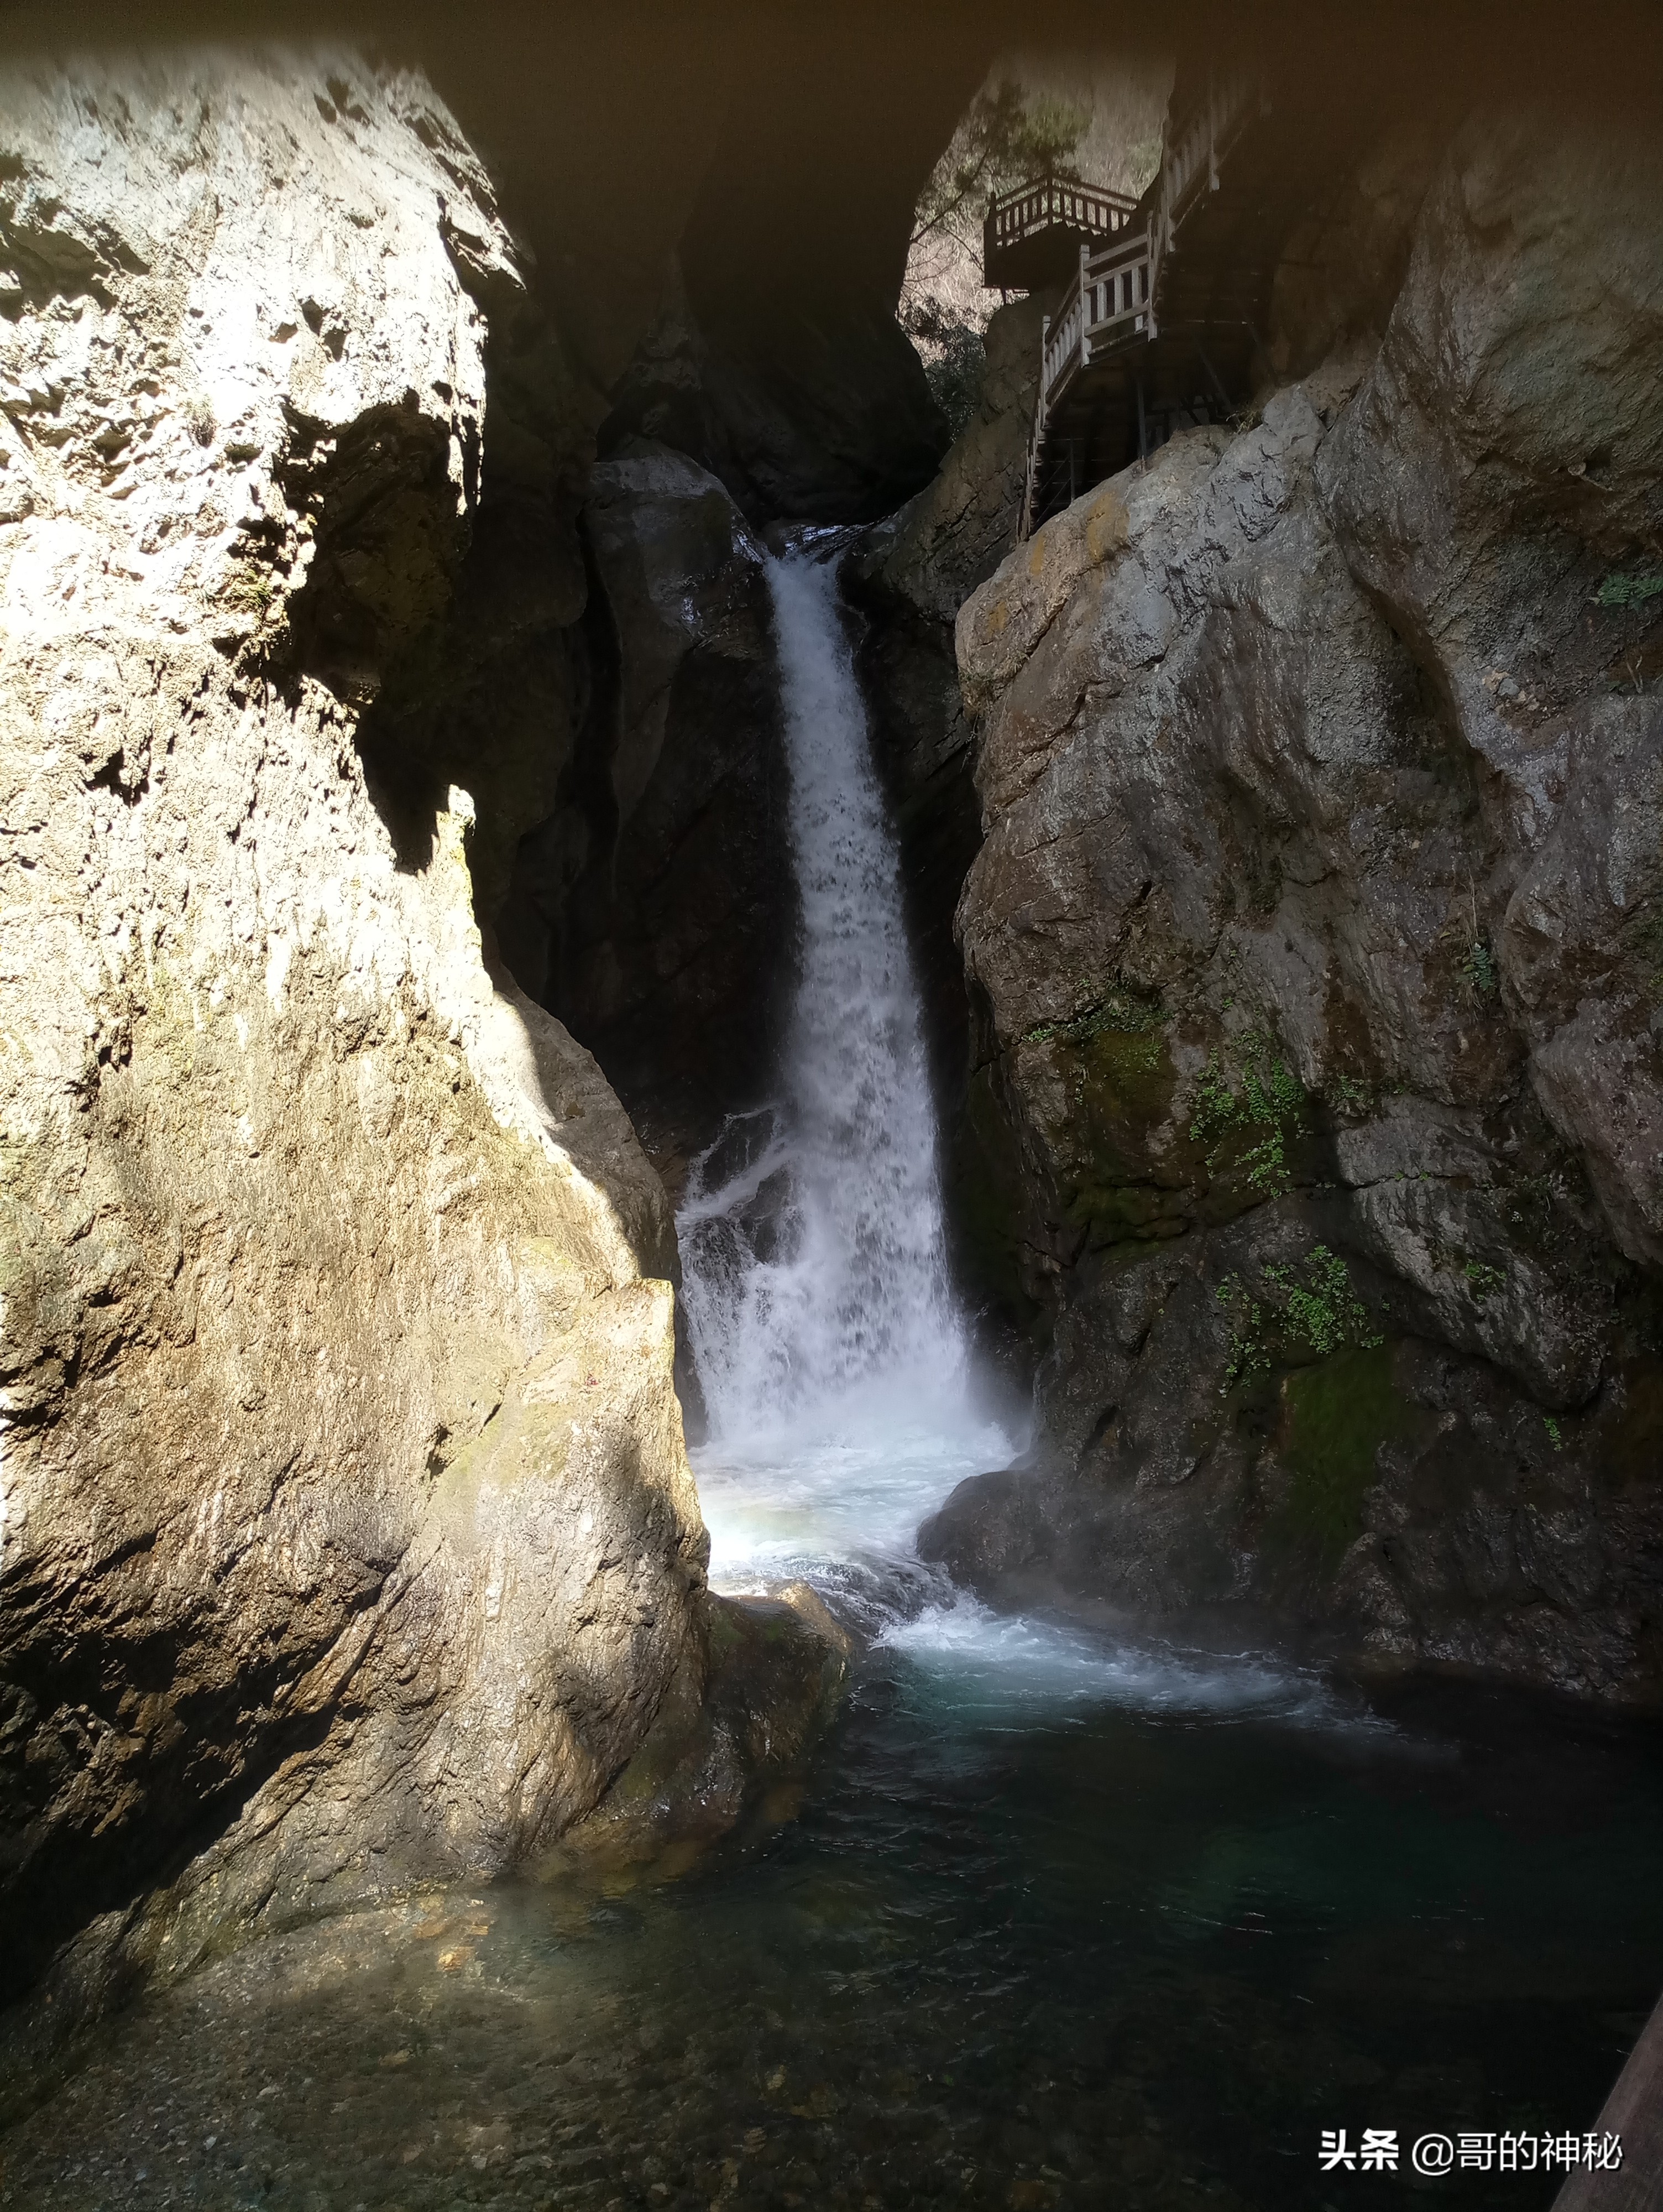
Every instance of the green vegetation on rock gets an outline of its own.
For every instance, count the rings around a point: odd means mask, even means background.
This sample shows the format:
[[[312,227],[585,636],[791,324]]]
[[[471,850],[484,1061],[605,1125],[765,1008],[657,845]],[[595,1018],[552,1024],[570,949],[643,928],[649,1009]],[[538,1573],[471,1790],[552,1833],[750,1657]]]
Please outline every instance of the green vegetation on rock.
[[[1066,1022],[1039,1024],[1024,1033],[1024,1042],[1037,1043],[1058,1040],[1080,1045],[1104,1035],[1146,1036],[1168,1018],[1158,1003],[1116,988]]]
[[[1642,605],[1663,593],[1663,571],[1635,575],[1615,572],[1605,578],[1595,594],[1595,603],[1604,609],[1625,610]]]
[[[1282,1385],[1284,1425],[1282,1455],[1291,1476],[1290,1490],[1278,1520],[1287,1534],[1314,1542],[1325,1560],[1336,1560],[1362,1530],[1362,1503],[1375,1476],[1377,1455],[1382,1443],[1410,1431],[1415,1412],[1393,1386],[1392,1350],[1380,1338],[1335,1351],[1318,1365],[1290,1374]]]
[[[1369,1349],[1382,1343],[1366,1307],[1356,1295],[1344,1261],[1319,1243],[1295,1267],[1269,1262],[1259,1268],[1260,1294],[1256,1297],[1240,1274],[1233,1272],[1221,1279],[1215,1295],[1230,1313],[1231,1322],[1223,1391],[1279,1364],[1313,1354],[1322,1359],[1344,1346]]]
[[[1462,973],[1480,1000],[1485,1000],[1496,996],[1500,987],[1499,970],[1492,948],[1485,939],[1476,939],[1471,945],[1462,963]]]
[[[1235,1161],[1253,1192],[1265,1198],[1281,1195],[1292,1182],[1286,1157],[1287,1138],[1302,1117],[1306,1094],[1284,1060],[1271,1059],[1267,1041],[1255,1032],[1243,1041],[1244,1065],[1239,1090],[1230,1083],[1215,1048],[1198,1084],[1196,1109],[1190,1130],[1192,1140],[1205,1147],[1209,1174],[1218,1174],[1229,1139],[1237,1132],[1257,1131],[1257,1139]]]

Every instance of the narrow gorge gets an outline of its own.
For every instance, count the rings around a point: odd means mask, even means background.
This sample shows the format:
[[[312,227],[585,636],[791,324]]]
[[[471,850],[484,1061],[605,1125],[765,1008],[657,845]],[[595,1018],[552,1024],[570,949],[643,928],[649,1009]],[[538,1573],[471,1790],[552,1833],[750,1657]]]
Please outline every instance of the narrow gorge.
[[[1637,8],[1577,40],[1553,12],[1076,11],[1039,27],[970,11],[380,11],[244,21],[205,4],[110,26],[14,12],[0,83],[0,2203],[66,2207],[963,2206],[1333,2212],[1335,2130],[1402,2143],[1354,2182],[1382,2204],[1639,2206],[1662,2154],[1663,1763],[1663,39]]]

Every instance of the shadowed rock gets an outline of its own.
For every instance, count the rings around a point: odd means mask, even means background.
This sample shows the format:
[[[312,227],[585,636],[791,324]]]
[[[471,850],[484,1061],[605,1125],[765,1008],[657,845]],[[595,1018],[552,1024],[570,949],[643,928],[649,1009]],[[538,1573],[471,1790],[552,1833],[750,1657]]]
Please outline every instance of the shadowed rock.
[[[932,1553],[985,1588],[1047,1564],[1065,1587],[1156,1609],[1248,1598],[1332,1626],[1377,1656],[1489,1665],[1616,1697],[1654,1697],[1663,1510],[1629,1473],[1655,1449],[1658,1063],[1651,923],[1663,845],[1660,703],[1643,671],[1655,608],[1621,579],[1650,570],[1662,495],[1656,143],[1640,131],[1496,106],[1369,173],[1375,268],[1398,274],[1383,331],[1362,293],[1324,316],[1302,292],[1300,345],[1340,328],[1343,344],[1300,380],[1264,392],[1251,421],[1187,432],[1059,514],[967,599],[956,622],[960,675],[979,729],[984,836],[958,910],[974,1024],[969,1121],[1017,1290],[1050,1317],[1034,1473],[965,1486],[928,1533]],[[1363,221],[1340,191],[1334,223]]]

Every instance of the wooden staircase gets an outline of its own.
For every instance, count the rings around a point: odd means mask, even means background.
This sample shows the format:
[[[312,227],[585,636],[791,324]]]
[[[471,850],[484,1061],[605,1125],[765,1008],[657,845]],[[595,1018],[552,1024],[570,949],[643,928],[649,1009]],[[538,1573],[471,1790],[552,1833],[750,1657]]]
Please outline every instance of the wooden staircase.
[[[1059,304],[1043,328],[1040,385],[1019,535],[1024,538],[1091,485],[1144,456],[1182,427],[1227,418],[1247,399],[1265,364],[1262,342],[1273,276],[1287,234],[1332,165],[1337,125],[1274,112],[1266,75],[1247,59],[1215,63],[1176,123],[1168,125],[1158,174],[1114,234],[1077,243],[1075,266]],[[989,211],[988,232],[1004,204]]]

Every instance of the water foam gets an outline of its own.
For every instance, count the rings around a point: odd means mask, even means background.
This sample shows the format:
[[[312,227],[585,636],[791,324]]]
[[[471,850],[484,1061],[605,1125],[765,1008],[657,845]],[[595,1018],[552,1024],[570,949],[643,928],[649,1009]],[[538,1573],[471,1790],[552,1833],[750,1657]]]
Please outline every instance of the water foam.
[[[799,967],[778,1100],[735,1120],[693,1164],[679,1218],[687,1323],[710,1422],[710,1439],[694,1452],[717,1588],[739,1595],[804,1578],[959,1705],[1110,1704],[1171,1714],[1332,1719],[1333,1698],[1301,1669],[1106,1640],[1056,1621],[995,1614],[917,1557],[915,1530],[964,1476],[1009,1463],[1013,1443],[978,1405],[965,1331],[950,1289],[933,1115],[894,841],[887,823],[832,566],[810,548],[770,563],[790,779],[789,828],[803,909]]]
[[[962,1592],[926,1605],[911,1618],[886,1622],[877,1641],[907,1656],[921,1676],[948,1690],[953,1705],[993,1710],[1039,1703],[1049,1708],[1112,1706],[1173,1719],[1259,1719],[1350,1731],[1375,1725],[1356,1702],[1341,1698],[1316,1670],[1287,1665],[1252,1651],[1213,1654],[1156,1639],[1111,1641],[1060,1620],[995,1613],[972,1595]]]
[[[863,702],[840,616],[835,568],[804,551],[770,562],[790,781],[789,826],[802,909],[800,968],[784,1057],[785,1088],[777,1107],[730,1131],[693,1165],[680,1218],[689,1329],[715,1443],[741,1450],[778,1435],[841,1431],[865,1405],[877,1415],[882,1401],[927,1404],[955,1425],[966,1389],[966,1344],[949,1284],[935,1133],[916,988],[905,933],[897,859],[871,754]]]

